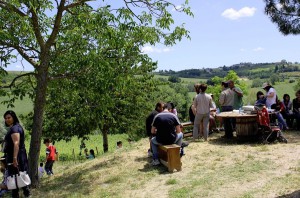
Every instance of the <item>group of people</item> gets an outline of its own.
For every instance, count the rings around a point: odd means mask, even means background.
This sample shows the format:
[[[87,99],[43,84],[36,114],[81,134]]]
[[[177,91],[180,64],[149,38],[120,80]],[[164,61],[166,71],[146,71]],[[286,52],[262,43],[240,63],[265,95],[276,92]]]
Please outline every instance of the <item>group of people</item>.
[[[257,99],[255,103],[255,106],[265,106],[269,109],[274,109],[278,124],[281,130],[286,130],[294,127],[294,120],[296,120],[296,129],[300,131],[300,90],[299,90],[295,93],[295,97],[291,102],[289,94],[285,94],[283,95],[283,99],[282,101],[280,100],[274,87],[268,83],[264,83],[262,87],[264,89],[266,93],[264,94],[263,92],[259,91],[257,93]]]
[[[191,104],[190,112],[193,112],[193,114],[190,113],[190,117],[194,115],[195,117],[193,123],[194,123],[193,134],[193,138],[194,140],[202,138],[207,142],[210,129],[216,128],[216,120],[215,122],[217,108],[215,103],[213,99],[213,94],[206,94],[207,84],[197,84],[193,87],[195,87],[196,96],[194,98],[192,106]],[[222,112],[232,111],[232,110],[241,108],[243,104],[242,98],[244,94],[240,88],[236,87],[233,80],[229,80],[221,83],[222,89],[219,97],[219,101],[221,108]],[[235,128],[235,118],[224,118],[219,120],[220,125],[224,124],[225,135],[222,137],[227,138],[233,138],[233,132]]]
[[[82,153],[82,149],[84,151],[84,155],[86,159],[94,159],[95,157],[95,151],[92,149],[88,150],[88,148],[86,148],[86,146],[84,142],[85,141],[82,141],[80,147],[80,152],[79,154],[81,157]]]
[[[1,185],[0,183],[0,197],[7,192],[7,177],[14,175],[19,174],[19,172],[27,172],[29,167],[28,168],[28,163],[27,154],[25,146],[25,133],[23,128],[20,124],[18,117],[14,111],[8,110],[4,115],[5,125],[8,129],[8,132],[6,133],[2,147],[3,147],[4,156],[0,158],[1,164],[1,171],[3,174],[3,180]],[[40,179],[46,171],[48,175],[53,175],[53,165],[56,159],[58,153],[55,146],[52,143],[50,139],[45,139],[44,143],[46,147],[46,154],[45,167],[43,167],[44,163],[42,161],[38,170],[38,175]],[[22,188],[24,197],[30,197],[31,193],[28,185]],[[11,190],[12,197],[19,197],[19,188]]]

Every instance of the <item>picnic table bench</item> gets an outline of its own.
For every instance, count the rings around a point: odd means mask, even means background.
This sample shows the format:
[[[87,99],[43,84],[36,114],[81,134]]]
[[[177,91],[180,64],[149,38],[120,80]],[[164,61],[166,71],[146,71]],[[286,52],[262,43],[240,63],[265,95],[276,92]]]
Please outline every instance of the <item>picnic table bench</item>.
[[[192,137],[193,133],[193,124],[194,126],[193,122],[183,122],[185,123],[181,123],[181,130],[184,136],[183,135],[184,139],[186,137]]]

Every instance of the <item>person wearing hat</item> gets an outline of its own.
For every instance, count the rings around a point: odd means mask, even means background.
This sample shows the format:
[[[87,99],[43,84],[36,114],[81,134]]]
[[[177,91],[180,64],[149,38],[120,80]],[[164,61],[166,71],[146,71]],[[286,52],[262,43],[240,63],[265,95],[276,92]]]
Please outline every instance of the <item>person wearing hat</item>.
[[[277,96],[276,91],[269,83],[265,82],[266,83],[263,83],[262,87],[266,92],[266,104],[267,108],[275,109],[276,107],[276,98]]]
[[[219,100],[219,102],[221,106],[221,111],[224,112],[233,111],[234,97],[234,93],[229,87],[227,82],[222,82],[222,86],[223,90],[220,95]],[[223,121],[225,132],[224,138],[232,138],[233,136],[233,132],[232,119],[230,118],[223,118]]]

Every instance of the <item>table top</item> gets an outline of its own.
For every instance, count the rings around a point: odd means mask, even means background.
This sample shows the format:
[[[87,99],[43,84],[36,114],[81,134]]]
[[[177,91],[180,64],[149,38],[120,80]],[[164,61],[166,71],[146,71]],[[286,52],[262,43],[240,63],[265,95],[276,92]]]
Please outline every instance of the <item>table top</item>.
[[[230,111],[231,112],[222,112],[216,115],[218,117],[225,117],[240,118],[244,118],[257,117],[257,114],[252,114],[242,113]]]

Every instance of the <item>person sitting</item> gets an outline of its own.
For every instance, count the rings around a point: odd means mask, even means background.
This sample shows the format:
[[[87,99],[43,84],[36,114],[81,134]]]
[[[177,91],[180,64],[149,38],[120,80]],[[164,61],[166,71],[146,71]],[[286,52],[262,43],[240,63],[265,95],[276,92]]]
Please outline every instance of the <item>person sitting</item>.
[[[254,105],[256,108],[260,108],[264,106],[266,106],[266,97],[265,97],[263,92],[259,91],[256,93],[257,100],[256,98],[256,101]]]
[[[90,152],[88,159],[94,159],[95,158],[95,154],[93,149],[90,149],[89,154]]]
[[[169,111],[177,116],[178,116],[177,109],[175,108],[175,104],[174,103],[169,101],[170,102],[167,102],[169,105],[170,110]]]
[[[122,141],[118,141],[117,144],[117,149],[123,148],[122,147]]]
[[[88,150],[86,147],[84,150],[84,154],[86,159],[89,159],[89,155]]]
[[[210,134],[214,132],[214,131],[219,132],[218,128],[217,130],[216,119],[215,121],[216,117],[216,112],[217,110],[216,105],[213,99],[214,99],[213,94],[208,94],[211,96],[212,100],[212,107],[210,109],[209,127],[209,132]]]
[[[300,90],[298,90],[295,95],[296,97],[297,98],[293,99],[293,110],[294,116],[296,120],[296,124],[297,130],[300,130]]]
[[[195,99],[195,98],[194,96],[193,101],[189,109],[189,118],[192,123],[194,123],[195,118],[196,110],[193,103]]]
[[[146,121],[146,131],[147,135],[149,138],[150,145],[148,151],[148,157],[152,157],[153,156],[152,152],[151,143],[151,139],[153,138],[153,134],[151,132],[152,125],[154,117],[159,113],[163,111],[163,109],[164,103],[162,102],[158,102],[155,107],[155,110],[154,110],[147,116]]]
[[[40,165],[38,169],[38,177],[40,180],[43,176],[45,171],[44,170],[43,166],[44,166],[43,162],[40,162]]]
[[[0,185],[0,197],[2,197],[8,192],[7,185],[8,170],[7,169],[6,159],[4,155],[3,157],[0,158],[1,168],[0,166],[1,171],[3,174],[3,179]]]
[[[181,147],[182,146],[182,142],[183,134],[181,131],[180,126],[180,122],[177,116],[169,111],[168,111],[170,103],[169,105],[168,103],[164,105],[163,110],[162,112],[156,115],[153,121],[151,131],[152,134],[156,136],[151,139],[151,145],[153,152],[153,160],[151,164],[155,166],[160,164],[158,157],[158,146],[161,145],[167,145],[175,143]]]
[[[283,103],[277,98],[279,97],[276,97],[276,102],[275,113],[277,118],[278,124],[281,130],[287,130],[289,129],[286,122],[283,117],[281,113],[282,112],[285,110]]]
[[[284,117],[289,128],[292,128],[293,127],[294,115],[292,109],[292,100],[291,102],[289,94],[284,94],[283,97],[283,102],[282,100],[284,107],[284,109],[281,113],[283,117],[283,119]]]

